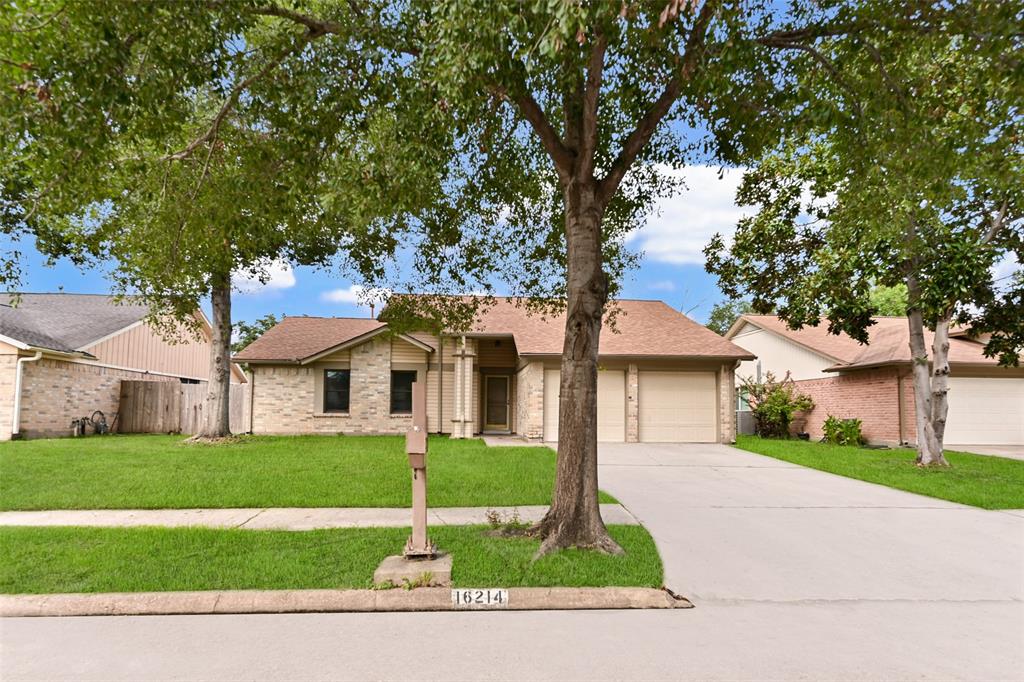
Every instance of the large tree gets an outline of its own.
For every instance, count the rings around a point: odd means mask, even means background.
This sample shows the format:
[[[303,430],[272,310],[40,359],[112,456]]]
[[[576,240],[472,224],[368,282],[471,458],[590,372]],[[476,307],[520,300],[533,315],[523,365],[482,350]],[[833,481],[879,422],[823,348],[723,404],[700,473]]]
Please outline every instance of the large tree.
[[[639,225],[657,197],[675,189],[672,171],[694,161],[735,164],[779,133],[779,118],[800,106],[790,95],[788,61],[793,54],[816,53],[821,42],[848,41],[897,25],[907,30],[927,23],[912,1],[894,10],[891,2],[802,0],[780,13],[769,0],[686,0],[532,3],[515,1],[427,0],[221,0],[189,3],[45,3],[5,38],[4,71],[35,104],[28,133],[20,135],[11,156],[32,168],[8,186],[36,197],[50,195],[68,173],[77,175],[111,159],[94,151],[116,136],[159,137],[163,127],[178,120],[181,99],[207,87],[223,100],[203,132],[181,149],[159,150],[169,158],[186,158],[209,150],[224,119],[238,112],[253,130],[272,129],[275,137],[323,147],[332,181],[320,197],[325,206],[345,208],[346,225],[379,234],[392,250],[400,243],[409,268],[427,287],[469,290],[491,272],[505,278],[511,291],[541,302],[559,301],[566,312],[562,367],[558,464],[552,507],[536,530],[544,537],[541,553],[572,545],[621,552],[605,529],[598,507],[596,420],[597,359],[601,329],[622,270],[633,261],[622,245],[627,232]],[[374,252],[349,250],[370,285],[385,277]],[[324,113],[346,120],[359,111],[358,124],[324,134]],[[47,145],[51,132],[63,141],[78,117],[83,123],[76,146]],[[68,77],[78,85],[68,100]]]
[[[819,94],[783,144],[769,152],[745,178],[739,200],[761,206],[758,216],[742,221],[730,248],[719,237],[708,247],[708,270],[718,274],[728,294],[751,293],[756,308],[774,307],[791,326],[814,325],[827,318],[830,332],[845,332],[864,343],[878,302],[872,284],[904,290],[907,302],[898,306],[907,317],[915,400],[919,464],[944,466],[943,439],[947,411],[949,331],[956,322],[993,335],[986,352],[1015,365],[1024,318],[1020,313],[1021,278],[998,281],[992,267],[1009,256],[1021,260],[1024,238],[1024,64],[1019,55],[1024,42],[1019,26],[1024,6],[1019,2],[977,2],[950,12],[942,8],[922,8],[922,13],[935,15],[926,32],[881,32],[858,41],[837,43],[800,58],[798,84]],[[934,332],[930,355],[924,330]]]

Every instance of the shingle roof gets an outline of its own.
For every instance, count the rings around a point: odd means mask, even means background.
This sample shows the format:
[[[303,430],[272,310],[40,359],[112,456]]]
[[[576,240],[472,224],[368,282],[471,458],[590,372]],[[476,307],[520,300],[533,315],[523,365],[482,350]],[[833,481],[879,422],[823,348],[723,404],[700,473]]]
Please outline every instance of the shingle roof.
[[[606,328],[602,330],[600,348],[601,356],[646,356],[694,358],[754,359],[751,354],[659,301],[618,301],[619,311],[615,324],[616,331]],[[236,355],[235,360],[245,362],[300,362],[338,346],[383,329],[386,323],[365,318],[288,317]],[[530,313],[513,299],[498,298],[493,306],[481,311],[476,324],[468,335],[505,335],[513,337],[518,353],[524,355],[561,355],[565,322],[564,314],[545,317]]]
[[[869,342],[865,346],[845,334],[833,335],[828,332],[827,324],[795,330],[789,329],[784,322],[775,316],[755,315],[743,315],[740,319],[795,342],[837,361],[826,371],[840,371],[846,369],[872,367],[893,364],[909,364],[911,360],[909,345],[909,328],[905,317],[874,317],[875,324],[868,328]],[[964,337],[950,337],[949,363],[956,364],[998,365],[997,359],[985,357],[983,353],[984,344]],[[925,329],[925,345],[930,349],[935,334]],[[738,331],[741,325],[734,325],[734,331]]]
[[[0,299],[0,334],[30,346],[67,353],[76,352],[109,335],[145,318],[149,311],[146,305],[130,302],[116,303],[113,297],[105,295],[52,293],[22,293],[16,307],[6,298]]]
[[[621,300],[616,303],[619,311],[615,319],[615,331],[606,326],[601,332],[599,351],[600,356],[711,357],[720,358],[753,359],[753,355],[660,301],[644,300]],[[475,330],[480,333],[512,335],[518,352],[523,355],[561,355],[564,339],[565,315],[561,314],[544,318],[537,314],[529,314],[525,306],[510,298],[498,298],[494,306],[482,311]]]
[[[280,322],[234,356],[235,360],[243,362],[268,361],[298,362],[365,335],[385,328],[386,324],[375,319],[361,318],[286,317]]]

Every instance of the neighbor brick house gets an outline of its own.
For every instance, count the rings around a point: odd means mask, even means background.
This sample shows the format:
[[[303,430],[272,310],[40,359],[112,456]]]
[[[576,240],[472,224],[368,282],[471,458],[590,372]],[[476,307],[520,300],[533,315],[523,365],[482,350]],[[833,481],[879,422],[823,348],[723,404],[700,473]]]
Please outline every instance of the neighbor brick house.
[[[0,441],[17,437],[45,437],[69,435],[72,420],[102,410],[111,425],[119,406],[121,380],[136,380],[196,383],[208,380],[210,351],[209,324],[201,311],[195,312],[201,327],[201,339],[183,335],[177,344],[167,341],[146,323],[148,307],[128,301],[118,305],[112,297],[103,295],[50,293],[22,293],[16,305],[7,300],[0,301]],[[245,377],[238,368],[233,366],[233,380],[244,383]]]
[[[250,365],[252,424],[255,433],[403,433],[409,424],[411,382],[426,381],[428,430],[459,438],[481,433],[510,433],[532,439],[557,440],[560,362],[565,317],[531,314],[515,300],[502,298],[479,314],[471,330],[463,334],[392,333],[387,324],[376,319],[288,317],[234,357]],[[734,369],[740,361],[754,356],[659,301],[619,300],[615,330],[602,330],[598,392],[598,436],[601,441],[669,441],[730,442],[734,440]]]
[[[862,419],[864,436],[871,442],[895,444],[916,442],[915,412],[907,320],[903,317],[878,317],[869,329],[869,343],[864,346],[845,334],[831,335],[824,324],[793,331],[775,316],[743,315],[734,324],[725,337],[757,356],[756,361],[744,361],[737,372],[740,377],[754,377],[769,370],[779,379],[789,373],[800,391],[811,396],[816,406],[806,417],[805,430],[815,439],[822,437],[822,424],[828,416]],[[951,333],[949,356],[950,369],[949,408],[945,437],[947,445],[1024,445],[1024,368],[1000,368],[995,359],[984,357],[982,341],[970,339],[962,329]],[[930,349],[933,335],[926,330],[926,344]]]

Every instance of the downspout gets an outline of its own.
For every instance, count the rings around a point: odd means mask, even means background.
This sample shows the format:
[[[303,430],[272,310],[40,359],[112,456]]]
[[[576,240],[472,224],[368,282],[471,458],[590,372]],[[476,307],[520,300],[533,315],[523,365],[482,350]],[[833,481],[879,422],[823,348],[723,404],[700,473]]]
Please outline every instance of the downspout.
[[[250,365],[250,385],[249,389],[250,411],[250,421],[248,433],[253,436],[254,432],[254,413],[255,391],[255,367]]]
[[[905,443],[904,436],[904,403],[902,387],[903,376],[897,366],[896,375],[897,398],[898,420],[898,445],[901,446]]]
[[[14,389],[15,391],[13,408],[11,440],[18,439],[20,432],[20,422],[21,400],[23,377],[23,364],[30,362],[36,362],[42,358],[42,351],[36,351],[34,355],[30,357],[22,357],[18,358],[16,365],[15,385]]]

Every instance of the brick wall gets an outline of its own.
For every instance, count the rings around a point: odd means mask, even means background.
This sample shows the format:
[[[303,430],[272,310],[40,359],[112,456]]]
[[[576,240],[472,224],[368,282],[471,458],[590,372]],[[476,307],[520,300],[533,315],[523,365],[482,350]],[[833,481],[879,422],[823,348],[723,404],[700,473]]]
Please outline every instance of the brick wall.
[[[822,425],[829,415],[841,418],[857,418],[862,420],[862,433],[869,442],[876,443],[897,444],[900,439],[899,390],[903,390],[903,436],[905,440],[915,441],[913,391],[909,377],[900,378],[895,367],[845,373],[824,379],[796,381],[796,385],[799,391],[812,397],[815,403],[814,409],[806,415],[805,429],[814,441],[823,437]]]
[[[544,368],[542,362],[530,362],[519,370],[516,376],[516,417],[515,432],[527,438],[543,439],[544,383]]]
[[[735,370],[731,364],[723,364],[720,368],[717,381],[719,391],[718,406],[719,442],[726,443],[734,443],[736,439],[735,412],[735,397],[736,393],[735,382]]]
[[[253,431],[257,433],[289,434],[302,433],[400,434],[408,430],[411,415],[390,415],[391,341],[382,335],[352,348],[350,360],[350,408],[348,414],[317,413],[316,374],[324,370],[318,367],[273,366],[253,365]]]
[[[114,415],[118,411],[121,380],[175,381],[179,379],[138,372],[44,358],[38,361],[23,364],[23,375],[20,432],[24,438],[50,437],[70,435],[72,418],[89,417],[96,409],[105,413],[109,426],[113,424]],[[0,432],[0,439],[9,438],[11,425],[8,418],[5,432]]]

